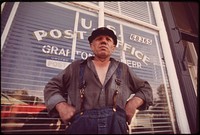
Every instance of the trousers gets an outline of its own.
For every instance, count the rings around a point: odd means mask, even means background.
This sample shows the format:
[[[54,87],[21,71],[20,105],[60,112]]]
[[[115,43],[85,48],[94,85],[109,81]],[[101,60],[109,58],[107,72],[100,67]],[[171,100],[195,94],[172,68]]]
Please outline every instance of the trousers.
[[[116,110],[114,112],[113,107],[107,107],[99,109],[86,110],[82,113],[84,114],[79,113],[74,116],[71,121],[71,123],[66,129],[66,133],[69,134],[128,134],[128,126],[126,122],[126,116],[125,111],[117,106]]]

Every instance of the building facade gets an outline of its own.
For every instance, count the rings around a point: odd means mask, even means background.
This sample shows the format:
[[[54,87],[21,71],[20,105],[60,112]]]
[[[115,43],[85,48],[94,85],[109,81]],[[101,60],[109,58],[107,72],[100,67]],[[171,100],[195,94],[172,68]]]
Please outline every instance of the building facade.
[[[39,133],[62,134],[65,129],[65,125],[61,122],[59,118],[50,118],[47,113],[44,103],[43,90],[46,83],[74,60],[86,58],[93,55],[90,49],[89,44],[87,39],[93,30],[102,26],[106,26],[114,31],[118,39],[117,48],[112,57],[127,64],[140,77],[148,81],[152,87],[154,100],[152,106],[147,110],[137,112],[129,126],[130,130],[130,134],[140,134],[145,133],[160,134],[195,133],[198,129],[198,124],[195,120],[198,118],[197,105],[197,61],[198,57],[197,44],[198,32],[191,31],[191,34],[181,33],[179,27],[174,27],[171,31],[171,24],[176,21],[169,18],[169,12],[171,16],[180,11],[172,11],[171,7],[176,6],[177,3],[145,2],[108,2],[103,2],[6,2],[1,5],[1,104],[1,127],[3,133]],[[180,71],[176,59],[179,59],[184,71]],[[173,37],[173,30],[180,35]],[[184,53],[184,61],[181,61],[178,52],[182,57]],[[195,10],[192,14],[196,15]],[[174,43],[175,39],[179,39]],[[185,51],[186,45],[188,49]]]

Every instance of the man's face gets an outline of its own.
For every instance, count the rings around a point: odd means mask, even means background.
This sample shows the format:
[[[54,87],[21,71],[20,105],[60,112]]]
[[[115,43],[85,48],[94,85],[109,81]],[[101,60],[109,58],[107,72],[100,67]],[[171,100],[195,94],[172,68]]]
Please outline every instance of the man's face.
[[[110,56],[113,52],[115,49],[115,47],[114,42],[112,38],[106,35],[99,35],[101,36],[97,36],[91,43],[90,46],[92,50],[95,55],[96,56],[102,58],[110,57]]]

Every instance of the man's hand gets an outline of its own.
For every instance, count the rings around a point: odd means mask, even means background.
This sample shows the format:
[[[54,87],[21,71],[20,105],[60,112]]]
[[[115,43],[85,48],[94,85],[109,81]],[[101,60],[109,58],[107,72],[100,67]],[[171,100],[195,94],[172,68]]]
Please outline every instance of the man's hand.
[[[131,123],[132,117],[133,117],[135,113],[137,108],[142,105],[144,101],[140,98],[138,97],[134,97],[132,98],[127,102],[125,107],[126,115],[126,119],[129,125]]]
[[[74,116],[75,112],[75,108],[74,107],[70,105],[65,102],[61,102],[56,105],[56,109],[59,113],[61,119],[66,125],[68,120],[69,120]]]

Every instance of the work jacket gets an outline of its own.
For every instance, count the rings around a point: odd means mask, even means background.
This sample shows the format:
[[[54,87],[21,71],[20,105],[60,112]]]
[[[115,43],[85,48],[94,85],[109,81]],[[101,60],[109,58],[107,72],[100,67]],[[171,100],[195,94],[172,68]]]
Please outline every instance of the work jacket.
[[[93,61],[92,63],[93,55],[85,60],[77,60],[73,62],[68,66],[61,72],[56,76],[51,79],[46,85],[44,91],[44,98],[49,114],[53,117],[59,115],[55,109],[57,103],[65,101],[74,106],[77,112],[79,112],[81,108],[81,103],[79,83],[80,83],[80,64],[85,64],[85,67],[83,77],[86,83],[85,92],[84,109],[87,110],[92,109],[96,109],[107,106],[113,106],[113,95],[116,89],[117,68],[120,62],[120,79],[121,81],[117,98],[116,103],[120,108],[124,109],[128,98],[132,95],[143,99],[144,104],[137,109],[141,110],[148,109],[149,106],[152,105],[153,96],[152,94],[152,90],[148,82],[137,77],[133,70],[127,66],[127,65],[112,58],[110,58],[110,63],[105,79],[104,84],[101,84],[94,66]]]

